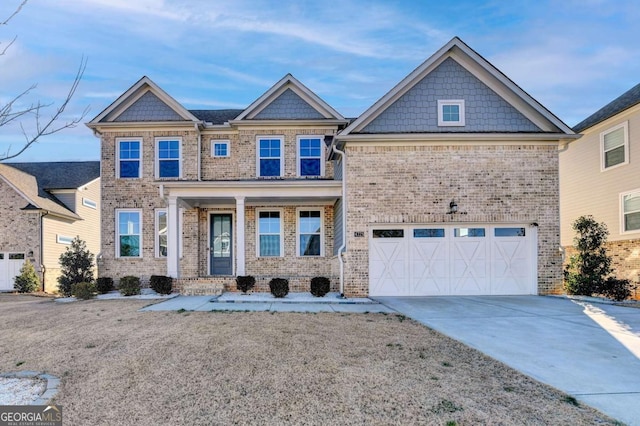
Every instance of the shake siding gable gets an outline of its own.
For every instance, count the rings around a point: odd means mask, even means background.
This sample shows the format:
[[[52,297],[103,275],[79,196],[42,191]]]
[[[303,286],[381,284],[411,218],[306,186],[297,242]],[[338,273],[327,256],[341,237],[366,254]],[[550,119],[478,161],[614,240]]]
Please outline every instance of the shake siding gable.
[[[254,117],[257,120],[263,120],[284,119],[288,120],[297,119],[323,119],[323,116],[314,108],[305,101],[291,89],[287,89]]]

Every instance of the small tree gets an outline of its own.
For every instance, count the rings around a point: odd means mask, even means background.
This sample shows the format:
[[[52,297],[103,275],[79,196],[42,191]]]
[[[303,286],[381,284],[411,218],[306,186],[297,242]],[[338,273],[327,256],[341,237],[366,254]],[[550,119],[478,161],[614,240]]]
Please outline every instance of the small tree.
[[[73,284],[84,282],[93,282],[93,261],[94,255],[87,250],[85,242],[78,237],[75,237],[71,244],[59,258],[59,262],[61,266],[61,274],[58,278],[58,284],[59,292],[65,296],[71,296]]]
[[[36,291],[40,286],[40,280],[36,272],[33,264],[27,259],[20,270],[20,275],[16,276],[14,280],[14,288],[17,292],[24,293],[28,293]]]
[[[607,255],[605,245],[607,240],[608,232],[606,225],[598,222],[591,216],[581,216],[573,223],[572,227],[576,232],[574,243],[577,253],[571,257],[569,263],[564,271],[565,289],[569,294],[590,296],[594,294],[601,294],[616,300],[623,300],[630,297],[629,280],[619,279],[612,276],[611,258]]]

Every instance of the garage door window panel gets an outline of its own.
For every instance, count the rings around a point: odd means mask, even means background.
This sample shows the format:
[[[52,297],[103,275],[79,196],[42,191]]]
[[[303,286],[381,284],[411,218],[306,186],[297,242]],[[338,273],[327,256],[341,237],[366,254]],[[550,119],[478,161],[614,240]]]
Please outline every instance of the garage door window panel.
[[[485,237],[485,228],[455,228],[454,231],[454,237]]]
[[[525,228],[495,228],[494,233],[495,237],[525,237],[526,233]]]
[[[404,230],[402,229],[376,229],[378,230],[373,230],[373,238],[403,238],[404,236]]]
[[[444,238],[445,236],[445,230],[440,228],[441,229],[414,229],[413,234],[414,238]]]

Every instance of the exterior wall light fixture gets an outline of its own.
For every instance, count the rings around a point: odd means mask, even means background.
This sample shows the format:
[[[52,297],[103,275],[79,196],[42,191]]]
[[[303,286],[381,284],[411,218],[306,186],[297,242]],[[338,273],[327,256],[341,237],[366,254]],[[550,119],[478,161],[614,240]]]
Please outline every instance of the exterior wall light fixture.
[[[458,206],[454,199],[452,200],[449,205],[449,210],[448,214],[453,214],[457,213],[458,210]]]

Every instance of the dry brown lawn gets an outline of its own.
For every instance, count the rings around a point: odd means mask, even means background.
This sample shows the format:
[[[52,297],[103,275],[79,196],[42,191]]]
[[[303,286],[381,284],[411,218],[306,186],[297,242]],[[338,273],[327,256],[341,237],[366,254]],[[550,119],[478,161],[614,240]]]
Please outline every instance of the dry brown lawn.
[[[452,425],[502,424],[507,425],[574,425],[615,424],[611,419],[588,407],[573,405],[567,395],[539,383],[482,354],[401,316],[377,314],[334,314],[183,312],[138,312],[148,301],[121,300],[80,302],[64,304],[30,296],[0,295],[0,372],[39,370],[62,378],[61,391],[54,402],[63,406],[64,425],[226,425],[233,424],[404,425],[419,424]]]

